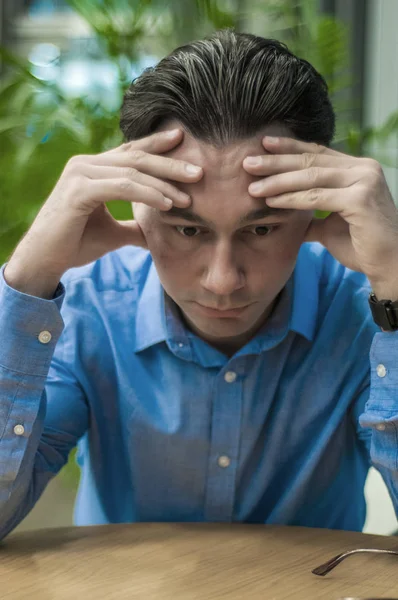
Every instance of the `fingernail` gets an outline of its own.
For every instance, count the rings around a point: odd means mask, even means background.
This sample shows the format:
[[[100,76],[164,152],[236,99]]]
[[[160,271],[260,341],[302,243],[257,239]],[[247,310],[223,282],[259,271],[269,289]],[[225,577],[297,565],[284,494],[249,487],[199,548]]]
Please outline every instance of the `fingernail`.
[[[262,158],[258,157],[249,156],[245,158],[245,163],[251,165],[255,166],[256,165],[260,165],[261,163],[261,159]]]
[[[279,141],[279,137],[267,136],[264,138],[266,143],[275,144]]]
[[[196,166],[188,164],[185,167],[186,171],[190,174],[194,174],[195,175],[199,173],[202,170],[201,167]]]
[[[169,198],[168,197],[164,197],[164,204],[168,207],[172,207],[173,205],[173,201]]]
[[[263,185],[261,182],[258,182],[250,184],[249,188],[249,192],[254,192],[254,193],[258,192],[262,190]]]

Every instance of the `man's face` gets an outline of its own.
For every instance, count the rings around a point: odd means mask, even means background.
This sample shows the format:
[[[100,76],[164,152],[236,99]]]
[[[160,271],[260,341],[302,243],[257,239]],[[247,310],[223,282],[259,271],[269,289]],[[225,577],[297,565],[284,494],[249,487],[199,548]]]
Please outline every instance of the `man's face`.
[[[274,214],[249,216],[256,211],[267,209],[266,200],[251,197],[248,191],[249,184],[258,179],[245,171],[242,165],[245,156],[265,154],[261,141],[264,135],[290,135],[287,130],[273,126],[264,129],[259,136],[219,149],[197,140],[184,132],[184,140],[166,156],[188,161],[203,168],[204,173],[200,182],[189,184],[170,182],[191,196],[192,202],[189,208],[160,211],[142,204],[134,203],[134,214],[144,234],[162,284],[166,292],[179,307],[190,329],[210,344],[231,355],[247,342],[265,321],[272,309],[276,298],[293,272],[298,253],[314,211],[278,211]],[[212,312],[203,307],[222,310],[241,309],[235,313]],[[173,122],[161,129],[173,129],[178,123]]]

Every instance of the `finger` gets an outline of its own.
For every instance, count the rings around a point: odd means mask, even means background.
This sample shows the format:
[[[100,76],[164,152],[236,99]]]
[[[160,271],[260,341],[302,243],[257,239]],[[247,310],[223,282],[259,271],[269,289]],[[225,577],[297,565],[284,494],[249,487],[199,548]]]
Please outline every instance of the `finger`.
[[[85,193],[85,197],[88,203],[91,202],[94,207],[101,203],[116,200],[121,200],[129,202],[139,202],[160,210],[169,210],[173,203],[160,192],[152,187],[139,184],[127,178],[114,178],[116,179],[89,180],[89,184]]]
[[[139,150],[155,154],[167,152],[179,144],[183,138],[183,132],[182,128],[177,128],[175,129],[156,132],[148,136],[126,142],[106,152],[108,153],[121,152],[127,152],[137,150]]]
[[[313,189],[314,188],[329,188],[333,189],[352,186],[362,179],[364,174],[362,169],[339,169],[312,167],[305,170],[289,172],[270,176],[250,184],[248,189],[250,194],[255,197],[271,196],[275,196],[286,193]]]
[[[150,154],[141,150],[124,150],[126,151],[100,154],[95,156],[94,160],[90,160],[90,164],[101,165],[125,167],[133,167],[142,172],[159,178],[172,180],[185,183],[195,182],[201,179],[203,175],[203,169],[186,161],[179,160],[154,154]],[[84,164],[89,164],[87,160]]]
[[[330,156],[337,156],[349,158],[353,158],[351,156],[334,150],[326,146],[310,142],[306,142],[288,137],[281,136],[276,138],[272,138],[266,135],[262,140],[263,147],[274,154],[296,154],[308,152],[315,154],[324,154]]]
[[[280,173],[308,169],[312,167],[318,167],[335,169],[338,168],[348,170],[359,165],[357,157],[349,157],[353,160],[349,160],[344,156],[339,156],[320,154],[303,153],[301,154],[286,154],[280,155],[270,154],[266,154],[258,156],[249,156],[244,159],[243,166],[246,171],[254,175],[268,175],[271,173]]]
[[[175,204],[185,209],[191,202],[190,196],[179,190],[171,184],[162,180],[143,173],[131,167],[100,166],[89,164],[85,164],[82,169],[83,174],[91,179],[96,180],[123,178],[127,178],[144,186],[152,187],[160,192],[165,196],[170,198]]]
[[[283,194],[271,197],[265,197],[266,204],[273,207],[303,210],[318,210],[332,212],[339,212],[342,216],[349,215],[353,215],[357,204],[358,204],[356,196],[360,193],[353,190],[353,187],[349,188],[336,188],[332,189],[318,188],[302,191]]]

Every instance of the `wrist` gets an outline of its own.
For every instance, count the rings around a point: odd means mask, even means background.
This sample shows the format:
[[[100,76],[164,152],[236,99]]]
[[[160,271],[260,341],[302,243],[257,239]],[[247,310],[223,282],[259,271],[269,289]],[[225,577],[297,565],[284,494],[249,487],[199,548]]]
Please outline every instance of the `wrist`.
[[[42,270],[36,272],[29,268],[19,269],[8,263],[5,268],[3,274],[6,284],[18,291],[25,294],[49,300],[53,298],[61,278],[47,275]]]
[[[390,300],[393,302],[398,301],[398,289],[394,288],[389,288],[386,286],[372,286],[372,290],[378,300],[387,299],[385,300]]]
[[[393,302],[398,301],[398,283],[393,281],[389,281],[383,282],[369,279],[370,284],[373,292],[377,298],[377,300],[387,299],[393,301]]]

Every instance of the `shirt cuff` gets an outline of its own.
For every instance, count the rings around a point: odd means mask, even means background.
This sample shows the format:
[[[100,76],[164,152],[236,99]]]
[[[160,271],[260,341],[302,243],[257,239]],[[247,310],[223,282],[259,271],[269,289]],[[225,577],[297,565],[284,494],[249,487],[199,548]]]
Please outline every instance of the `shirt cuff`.
[[[5,263],[0,270],[0,330],[2,338],[0,346],[0,365],[7,369],[25,374],[47,377],[52,357],[57,343],[65,326],[64,321],[60,312],[65,296],[65,288],[62,282],[59,283],[53,299],[48,300],[29,295],[14,289],[8,285],[4,277]]]
[[[398,332],[375,333],[370,350],[370,365],[371,381],[369,398],[365,406],[365,410],[370,413],[384,415],[388,418],[394,415],[398,416]]]
[[[373,429],[372,434],[370,451],[372,462],[376,465],[381,465],[392,470],[398,470],[398,332],[376,333],[373,339],[370,351],[371,384],[369,398],[365,405],[364,413],[359,418],[359,423],[361,427]]]

